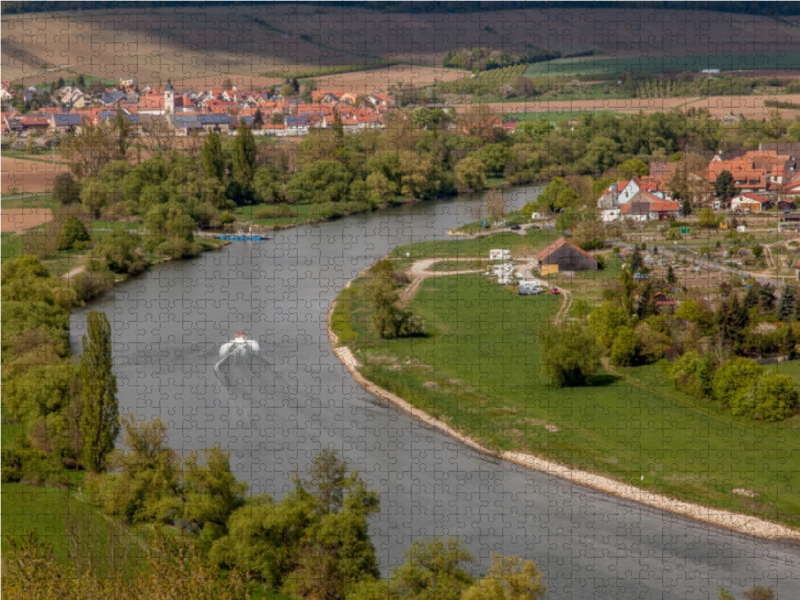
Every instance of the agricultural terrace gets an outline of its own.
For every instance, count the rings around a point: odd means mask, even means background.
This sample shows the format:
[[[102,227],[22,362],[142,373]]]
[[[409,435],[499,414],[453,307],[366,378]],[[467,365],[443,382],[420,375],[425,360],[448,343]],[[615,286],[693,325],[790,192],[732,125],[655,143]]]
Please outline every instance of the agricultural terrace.
[[[754,515],[796,526],[800,521],[800,481],[796,454],[800,441],[796,430],[800,416],[775,424],[743,419],[674,389],[658,365],[606,369],[594,375],[589,387],[556,388],[549,385],[541,367],[539,331],[555,318],[563,298],[559,295],[520,296],[515,288],[503,286],[477,273],[425,278],[408,308],[427,324],[427,337],[381,339],[374,330],[372,308],[363,295],[368,280],[361,276],[339,295],[331,324],[340,342],[352,348],[366,378],[495,450],[520,450],[585,471],[600,472],[626,483],[688,501]],[[435,258],[453,269],[453,258],[486,260],[490,248],[510,248],[517,263],[551,242],[555,233],[530,229],[525,236],[507,233],[469,240],[421,243],[397,248],[392,255],[397,269],[404,270],[419,258]],[[620,274],[621,260],[609,256],[607,268],[553,281],[573,288],[577,297],[601,301],[601,294]],[[800,382],[800,360],[780,365],[779,370]],[[754,490],[753,498],[732,490]],[[776,476],[775,464],[786,465]]]

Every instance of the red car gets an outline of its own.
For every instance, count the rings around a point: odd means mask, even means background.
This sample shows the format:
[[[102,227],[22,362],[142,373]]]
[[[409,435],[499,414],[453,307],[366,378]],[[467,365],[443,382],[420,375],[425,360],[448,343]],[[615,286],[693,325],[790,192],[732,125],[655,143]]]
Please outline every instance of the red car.
[[[558,295],[556,294],[560,294],[560,290],[558,288],[554,287],[552,288],[551,289],[551,294]]]

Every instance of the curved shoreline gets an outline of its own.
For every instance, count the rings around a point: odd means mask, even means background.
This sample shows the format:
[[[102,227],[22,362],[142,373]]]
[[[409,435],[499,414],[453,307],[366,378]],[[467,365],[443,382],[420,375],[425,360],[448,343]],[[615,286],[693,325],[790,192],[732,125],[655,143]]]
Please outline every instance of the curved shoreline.
[[[356,382],[367,391],[405,413],[483,454],[530,469],[549,474],[597,491],[711,525],[721,527],[747,535],[770,540],[800,542],[800,531],[756,517],[700,505],[671,498],[660,493],[647,491],[595,473],[574,469],[527,453],[511,451],[496,452],[485,447],[478,441],[415,407],[399,396],[378,386],[364,377],[357,368],[361,365],[348,346],[339,346],[337,336],[330,325],[337,300],[333,299],[326,317],[327,333],[333,352],[348,370]],[[342,289],[348,288],[352,282],[351,278]]]

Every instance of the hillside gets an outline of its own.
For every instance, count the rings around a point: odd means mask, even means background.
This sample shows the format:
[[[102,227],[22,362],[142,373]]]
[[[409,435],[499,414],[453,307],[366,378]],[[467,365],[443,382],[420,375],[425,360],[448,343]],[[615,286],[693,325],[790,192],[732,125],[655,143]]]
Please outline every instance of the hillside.
[[[2,36],[2,58],[5,79],[35,83],[77,71],[111,80],[129,76],[143,83],[164,81],[169,77],[178,82],[212,81],[229,76],[241,85],[250,85],[255,74],[323,65],[352,64],[370,65],[381,59],[396,59],[421,65],[438,66],[448,49],[485,46],[517,54],[536,49],[572,53],[590,51],[607,58],[744,55],[800,52],[800,29],[768,17],[706,11],[618,9],[533,9],[464,13],[430,14],[388,13],[365,7],[300,5],[258,6],[243,4],[234,6],[147,8],[5,15]]]

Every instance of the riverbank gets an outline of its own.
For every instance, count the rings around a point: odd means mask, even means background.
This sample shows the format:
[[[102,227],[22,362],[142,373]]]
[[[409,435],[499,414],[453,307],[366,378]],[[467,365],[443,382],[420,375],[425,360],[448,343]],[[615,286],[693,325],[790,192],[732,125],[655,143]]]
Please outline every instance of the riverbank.
[[[632,501],[718,527],[722,527],[744,534],[766,539],[800,541],[800,532],[787,526],[758,517],[678,499],[664,493],[640,488],[635,485],[614,479],[601,471],[593,471],[577,469],[552,460],[546,460],[535,454],[514,449],[498,448],[496,439],[491,442],[492,448],[484,440],[466,433],[445,413],[449,423],[415,406],[399,395],[380,386],[366,377],[362,372],[365,368],[349,347],[340,343],[331,323],[339,298],[332,303],[327,316],[327,333],[332,348],[337,357],[346,367],[353,377],[364,389],[405,413],[483,454],[557,477],[625,500]],[[436,378],[431,372],[424,376],[431,384]],[[346,285],[343,291],[351,288],[357,276]],[[651,478],[649,474],[644,480],[646,485]],[[504,399],[499,399],[496,404],[502,404]],[[497,409],[513,410],[504,406]],[[399,359],[392,367],[402,363]],[[465,406],[464,410],[469,413],[469,407]],[[544,427],[553,427],[550,422]],[[415,384],[408,383],[409,389]],[[466,387],[462,381],[459,386]]]

